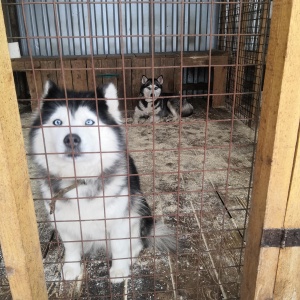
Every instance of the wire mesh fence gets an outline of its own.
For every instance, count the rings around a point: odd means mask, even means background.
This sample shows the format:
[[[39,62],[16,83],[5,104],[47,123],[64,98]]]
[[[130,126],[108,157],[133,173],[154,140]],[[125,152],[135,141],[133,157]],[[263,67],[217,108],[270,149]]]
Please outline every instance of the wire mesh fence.
[[[260,97],[260,93],[262,86],[265,60],[271,16],[271,1],[244,1],[244,3],[228,3],[224,5],[220,20],[220,29],[223,28],[223,32],[228,34],[226,37],[220,37],[220,42],[219,47],[223,50],[228,50],[231,55],[230,59],[233,64],[237,64],[237,72],[234,67],[229,70],[228,77],[227,92],[232,93],[235,89],[238,93],[233,101],[233,97],[229,96],[226,101],[229,106],[235,105],[235,115],[242,117],[246,117],[249,119],[246,123],[250,126],[255,126],[259,117]]]
[[[21,111],[21,115],[36,210],[49,299],[70,299],[75,297],[85,299],[238,299],[245,244],[245,237],[252,185],[252,172],[257,131],[250,128],[258,119],[270,8],[270,1],[211,1],[158,1],[128,2],[120,1],[56,2],[7,1],[2,3],[6,17],[8,41],[19,41],[22,57],[11,61],[14,71],[25,74],[25,90],[30,94],[32,107],[37,110],[33,124],[31,109]],[[173,237],[175,251],[162,251],[155,248],[161,239]],[[9,290],[2,257],[1,294],[9,299]],[[136,233],[136,228],[151,228],[148,204],[157,225],[152,231]],[[111,273],[115,265],[126,261],[131,272]],[[81,268],[73,277],[69,273],[68,264]],[[139,252],[148,239],[155,245]],[[111,82],[117,87],[118,96],[108,88]],[[132,165],[131,156],[139,173],[139,181]],[[137,212],[135,206],[142,202],[144,206]],[[185,107],[193,112],[184,117]],[[159,232],[164,223],[168,231]],[[70,256],[77,249],[80,256]],[[54,82],[44,86],[48,78]],[[27,100],[19,97],[19,104]],[[143,77],[157,79],[147,81]],[[117,98],[121,112],[117,108]]]

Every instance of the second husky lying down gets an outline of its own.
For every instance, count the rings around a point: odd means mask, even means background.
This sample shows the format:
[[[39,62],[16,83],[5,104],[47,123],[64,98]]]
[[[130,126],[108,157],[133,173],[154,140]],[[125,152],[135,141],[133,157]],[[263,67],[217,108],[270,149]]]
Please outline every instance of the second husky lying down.
[[[142,84],[140,90],[140,96],[143,98],[140,100],[135,108],[133,119],[133,123],[139,123],[140,120],[147,118],[149,122],[159,122],[163,118],[170,116],[173,118],[171,119],[175,121],[179,118],[180,110],[180,98],[170,98],[171,94],[164,94],[162,91],[163,77],[162,75],[157,78],[152,79],[142,75]],[[193,107],[184,97],[182,100],[181,117],[186,117],[190,116],[193,112]]]
[[[78,92],[68,91],[66,93],[49,80],[44,87],[44,99],[39,111],[36,116],[30,133],[31,149],[41,174],[45,178],[41,185],[41,188],[50,220],[58,231],[65,247],[65,259],[61,277],[66,280],[74,280],[82,275],[80,260],[82,254],[94,249],[105,248],[112,261],[112,265],[109,274],[112,282],[119,282],[130,275],[130,268],[143,248],[153,245],[161,251],[176,250],[176,243],[172,235],[172,231],[163,224],[154,222],[149,205],[141,193],[139,177],[133,160],[127,153],[123,128],[121,124],[121,114],[118,107],[117,92],[114,85],[110,84],[97,89],[97,95],[93,92]],[[53,213],[49,210],[54,197],[61,192],[65,193],[56,199]]]

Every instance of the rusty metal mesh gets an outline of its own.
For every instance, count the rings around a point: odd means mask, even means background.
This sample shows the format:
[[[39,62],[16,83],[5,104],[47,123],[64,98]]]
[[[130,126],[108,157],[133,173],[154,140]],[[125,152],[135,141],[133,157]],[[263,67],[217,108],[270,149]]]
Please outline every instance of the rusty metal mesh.
[[[10,1],[2,2],[7,28],[8,42],[19,42],[22,58],[12,60],[13,68],[17,75],[16,84],[25,139],[27,146],[28,161],[36,210],[47,285],[50,299],[86,299],[238,299],[245,244],[245,236],[252,184],[252,172],[256,139],[255,126],[258,120],[262,82],[268,32],[270,1],[219,1],[207,0],[200,3],[196,1],[112,1],[64,2]],[[128,152],[134,159],[138,168],[143,192],[155,217],[168,224],[174,230],[177,240],[184,245],[177,253],[168,255],[148,249],[143,251],[133,266],[131,275],[123,284],[110,285],[108,274],[110,259],[106,252],[82,256],[85,276],[78,292],[77,285],[66,285],[62,280],[59,270],[62,264],[64,248],[59,236],[50,225],[43,208],[45,201],[38,190],[39,183],[49,177],[40,175],[32,161],[33,154],[28,146],[28,134],[31,124],[31,106],[35,109],[42,95],[43,82],[48,79],[54,80],[62,89],[91,90],[104,83],[113,82],[117,85],[123,116],[123,125]],[[194,106],[194,113],[191,117],[154,123],[132,124],[132,114],[139,97],[138,93],[142,74],[152,78],[163,74],[165,91],[186,99]],[[1,256],[1,295],[9,299],[9,289],[3,260]],[[76,46],[84,52],[76,55]],[[100,10],[102,20],[95,19]],[[41,16],[46,21],[39,24]],[[80,203],[80,196],[74,200]],[[40,50],[43,43],[45,52]],[[115,49],[113,54],[109,49]]]

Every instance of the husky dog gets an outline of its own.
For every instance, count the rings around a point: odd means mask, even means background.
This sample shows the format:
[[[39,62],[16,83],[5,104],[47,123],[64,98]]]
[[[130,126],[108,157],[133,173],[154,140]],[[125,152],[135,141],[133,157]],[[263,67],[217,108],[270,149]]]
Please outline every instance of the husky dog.
[[[178,119],[178,117],[180,110],[180,99],[176,98],[168,98],[168,96],[174,96],[171,94],[165,94],[162,92],[163,76],[161,75],[157,78],[147,78],[144,74],[141,81],[142,83],[140,90],[140,95],[143,99],[140,100],[135,108],[133,119],[133,123],[138,123],[140,119],[144,118],[148,118],[148,122],[159,122],[162,118],[166,117],[171,116],[174,121]],[[186,117],[190,116],[193,112],[193,107],[184,97],[182,101],[181,116]]]
[[[30,134],[31,150],[41,173],[45,180],[40,184],[49,217],[58,231],[64,244],[65,252],[65,260],[61,275],[64,280],[74,280],[83,276],[80,261],[83,254],[93,249],[105,248],[113,262],[109,273],[111,281],[115,283],[120,282],[130,275],[130,268],[142,249],[154,245],[160,251],[175,251],[176,245],[170,229],[160,222],[154,222],[149,205],[141,193],[139,177],[133,159],[127,155],[125,144],[124,132],[121,123],[121,114],[118,107],[117,92],[114,84],[109,84],[97,89],[97,93],[91,92],[62,91],[53,82],[49,81],[44,86],[43,102],[34,120]],[[54,201],[54,210],[50,208]]]

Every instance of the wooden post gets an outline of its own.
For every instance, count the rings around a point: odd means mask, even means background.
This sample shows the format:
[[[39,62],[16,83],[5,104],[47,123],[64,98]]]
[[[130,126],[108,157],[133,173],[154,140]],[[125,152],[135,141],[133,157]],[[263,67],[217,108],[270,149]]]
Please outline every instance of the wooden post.
[[[275,247],[261,247],[262,229],[280,229],[286,226],[299,226],[299,211],[292,208],[299,205],[299,194],[294,201],[294,193],[298,194],[299,182],[295,185],[296,173],[300,153],[296,154],[300,115],[300,95],[299,78],[300,60],[299,56],[300,50],[300,29],[299,25],[300,7],[300,2],[291,0],[274,0],[273,12],[264,86],[264,91],[255,166],[252,201],[249,223],[242,285],[241,290],[241,299],[299,299],[299,271],[295,265],[297,262],[291,260],[297,256],[299,261],[300,246],[293,249],[282,249]],[[288,275],[293,279],[290,284],[286,284],[285,278],[289,272],[295,272]],[[294,297],[281,297],[281,295],[294,295]],[[287,264],[283,272],[283,264]],[[282,259],[286,259],[283,263]]]
[[[275,285],[274,299],[296,299],[300,297],[300,283],[299,285],[300,277],[300,251],[299,247],[287,247],[280,250],[279,260]],[[289,192],[287,208],[284,224],[284,228],[291,229],[296,228],[300,228],[300,220],[299,216],[300,208],[300,128],[299,126],[297,148],[295,155],[294,165]]]
[[[220,57],[220,64],[225,66],[216,67],[218,66],[214,66],[214,76],[212,103],[212,107],[216,108],[219,107],[225,106],[225,97],[226,89],[227,71],[228,67],[226,66],[228,63],[228,55]]]
[[[8,49],[2,10],[0,5],[0,87],[1,93],[0,126],[0,164],[1,168],[0,177],[0,234],[1,246],[4,258],[8,278],[13,299],[18,300],[29,299],[47,299],[47,294],[44,276],[41,253],[36,220],[26,160],[21,126],[10,59]]]

